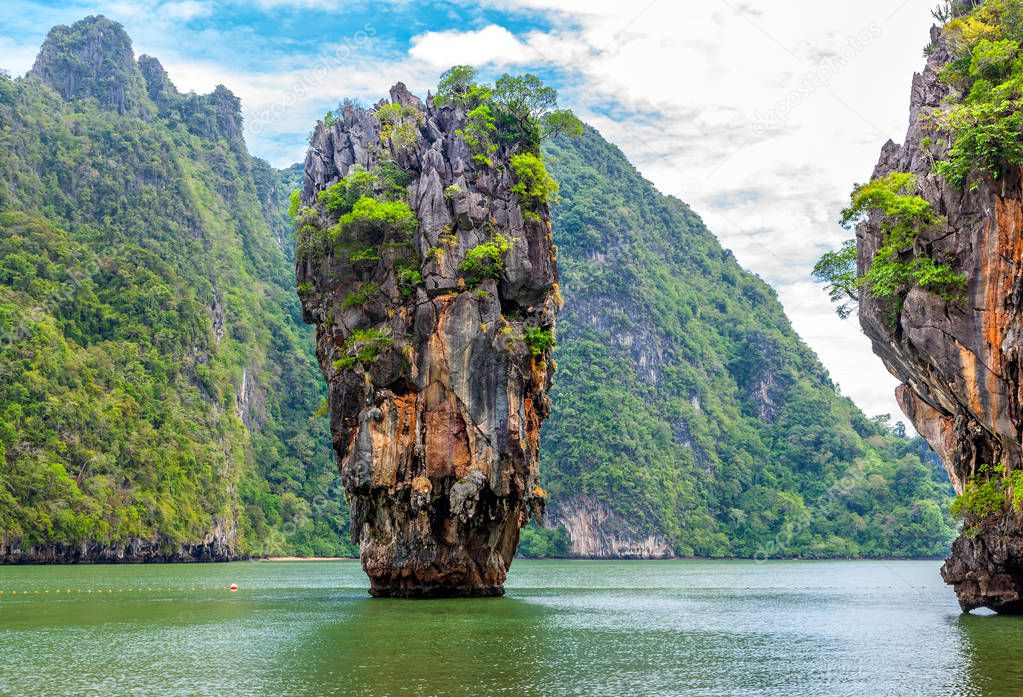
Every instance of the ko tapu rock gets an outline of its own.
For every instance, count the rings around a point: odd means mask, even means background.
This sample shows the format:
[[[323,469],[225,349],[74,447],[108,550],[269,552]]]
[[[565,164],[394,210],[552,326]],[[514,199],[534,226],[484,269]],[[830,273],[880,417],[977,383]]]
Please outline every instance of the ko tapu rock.
[[[297,281],[305,320],[316,326],[316,351],[327,383],[333,443],[351,513],[351,531],[375,596],[500,596],[524,524],[543,513],[546,496],[538,481],[540,427],[549,410],[555,316],[560,306],[557,266],[546,199],[532,195],[539,146],[477,122],[459,100],[419,100],[398,83],[386,99],[369,109],[347,103],[316,126],[307,155],[302,186],[292,205],[297,227]]]
[[[886,143],[874,173],[875,182],[895,174],[912,174],[915,190],[934,210],[929,224],[916,227],[917,238],[900,258],[924,254],[959,275],[943,293],[918,283],[896,302],[863,293],[859,311],[860,324],[890,372],[903,382],[896,392],[900,406],[943,461],[963,504],[964,527],[941,571],[946,582],[953,585],[964,612],[982,606],[1004,613],[1023,613],[1023,517],[1014,503],[1016,475],[1023,466],[1023,356],[1020,351],[1023,334],[1023,184],[1020,166],[984,168],[981,159],[960,161],[963,167],[974,167],[966,181],[955,183],[954,169],[935,167],[936,162],[956,162],[951,143],[959,143],[959,158],[970,141],[954,139],[943,127],[947,115],[963,100],[964,91],[949,64],[969,62],[969,48],[950,40],[949,29],[934,28],[925,71],[913,78],[910,128],[904,144]],[[861,276],[877,263],[875,254],[890,252],[894,225],[875,209],[857,230],[858,270]],[[986,503],[976,493],[988,494]]]

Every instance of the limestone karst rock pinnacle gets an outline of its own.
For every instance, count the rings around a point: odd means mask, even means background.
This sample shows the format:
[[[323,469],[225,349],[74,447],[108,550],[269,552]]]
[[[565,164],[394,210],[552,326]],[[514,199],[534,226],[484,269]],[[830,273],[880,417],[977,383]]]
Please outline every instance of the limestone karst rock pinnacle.
[[[466,111],[455,102],[442,107],[417,99],[401,83],[391,89],[391,100],[367,109],[348,104],[316,126],[308,152],[298,212],[297,280],[305,320],[317,326],[317,354],[327,382],[333,442],[352,517],[351,530],[375,596],[500,595],[522,526],[542,512],[546,496],[538,483],[540,424],[550,411],[547,395],[553,372],[550,342],[559,305],[557,266],[546,203],[529,207],[512,189],[517,181],[509,160],[522,144],[501,139],[489,158],[474,158],[459,131],[466,126]]]

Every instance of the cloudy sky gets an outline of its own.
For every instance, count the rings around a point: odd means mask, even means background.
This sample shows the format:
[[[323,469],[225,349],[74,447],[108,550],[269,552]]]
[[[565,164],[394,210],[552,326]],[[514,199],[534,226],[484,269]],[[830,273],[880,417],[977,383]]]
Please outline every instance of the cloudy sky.
[[[809,274],[816,257],[848,236],[835,222],[853,184],[868,179],[882,143],[905,135],[911,74],[921,68],[935,0],[860,0],[854,4],[798,0],[770,3],[724,0],[488,0],[482,2],[399,0],[63,0],[5,0],[0,6],[0,67],[17,76],[27,71],[49,27],[99,12],[126,25],[137,52],[158,56],[180,91],[208,92],[221,82],[242,98],[250,150],[282,167],[301,159],[312,123],[345,96],[373,103],[398,79],[423,95],[447,66],[464,63],[478,65],[489,78],[503,72],[535,72],[560,89],[562,101],[618,145],[657,187],[690,203],[743,265],[775,286],[797,330],[818,353],[836,381],[868,414],[898,413],[892,394],[895,383],[874,356],[854,320],[840,321]]]

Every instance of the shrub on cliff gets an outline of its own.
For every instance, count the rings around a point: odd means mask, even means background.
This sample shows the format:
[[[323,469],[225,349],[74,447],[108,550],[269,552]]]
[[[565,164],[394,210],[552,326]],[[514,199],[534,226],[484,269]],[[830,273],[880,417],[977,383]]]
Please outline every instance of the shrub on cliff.
[[[530,74],[515,76],[506,73],[497,79],[493,86],[477,83],[478,72],[470,66],[462,65],[452,67],[442,75],[434,101],[441,106],[456,101],[466,109],[467,125],[460,132],[477,161],[490,165],[490,156],[496,149],[495,139],[519,144],[522,150],[539,155],[540,140],[562,134],[578,138],[582,133],[582,122],[569,110],[557,108],[557,90],[544,84],[537,76]]]
[[[892,300],[897,311],[910,288],[917,286],[951,301],[959,297],[965,287],[966,279],[948,264],[940,262],[924,252],[918,243],[920,235],[942,224],[944,219],[935,212],[931,203],[915,193],[916,179],[914,175],[896,172],[855,188],[851,196],[850,206],[842,211],[841,222],[844,227],[852,227],[875,215],[883,234],[883,244],[874,255],[864,276],[856,275],[854,239],[847,241],[841,250],[824,255],[814,268],[814,279],[828,284],[829,297],[837,303],[839,316],[848,316],[864,292],[876,298]]]
[[[378,284],[371,281],[362,284],[348,293],[343,301],[342,306],[346,308],[362,306],[377,297],[380,293]]]
[[[382,237],[395,235],[406,242],[416,230],[419,221],[409,206],[402,198],[406,191],[403,185],[408,177],[389,160],[371,172],[357,166],[346,176],[317,195],[317,200],[327,214],[338,216],[336,223],[326,228],[315,207],[302,208],[298,189],[291,194],[289,213],[296,224],[301,249],[323,252],[327,243],[336,243],[344,238],[350,242],[367,236]]]
[[[497,130],[491,108],[487,103],[477,105],[466,114],[466,124],[464,128],[456,131],[456,134],[462,137],[477,163],[490,167],[492,163],[490,158],[497,149],[497,145],[492,141]]]
[[[957,497],[950,508],[952,514],[962,518],[976,530],[976,525],[985,518],[998,514],[1010,506],[1017,513],[1023,512],[1023,470],[1008,471],[1005,466],[1000,464],[995,466],[983,465],[979,467],[977,473],[967,480],[962,494]]]
[[[372,172],[378,181],[378,186],[383,196],[389,200],[400,200],[406,195],[411,176],[392,160],[382,160]]]
[[[918,286],[949,300],[959,296],[965,284],[965,277],[953,271],[948,264],[939,263],[916,248],[919,235],[943,223],[943,219],[934,210],[930,202],[912,192],[916,184],[915,176],[904,173],[893,173],[854,189],[850,207],[843,211],[841,221],[847,227],[865,219],[869,212],[877,213],[880,217],[884,245],[877,250],[866,273],[861,280],[867,292],[878,298],[895,298],[899,300],[914,286]]]
[[[473,90],[481,87],[476,83],[477,71],[472,66],[464,65],[458,65],[450,68],[442,74],[434,100],[435,104],[439,106],[444,106],[454,100],[458,100],[464,104],[468,95],[472,94]]]
[[[356,165],[348,175],[317,195],[317,199],[328,213],[339,215],[343,215],[351,211],[360,199],[372,195],[377,181],[375,175]]]
[[[380,107],[375,113],[381,124],[381,141],[392,141],[399,149],[407,149],[414,145],[418,136],[418,127],[423,123],[423,114],[415,107],[399,104],[387,104]]]
[[[350,211],[339,217],[337,224],[328,231],[331,241],[336,241],[343,236],[353,236],[371,234],[383,235],[394,233],[406,239],[414,232],[418,224],[418,220],[408,204],[402,201],[382,201],[364,195],[354,205]]]
[[[465,258],[459,266],[459,270],[463,275],[467,283],[475,286],[487,278],[499,279],[504,267],[503,257],[510,247],[510,242],[503,236],[497,233],[492,241],[478,245],[468,251]]]
[[[502,118],[513,122],[520,133],[528,134],[538,141],[546,137],[562,134],[572,137],[579,137],[582,132],[582,125],[578,118],[569,110],[557,109],[557,90],[546,85],[536,76],[528,73],[520,76],[502,75],[495,83],[492,98]]]
[[[558,191],[558,184],[548,173],[543,160],[532,153],[527,152],[518,154],[512,157],[510,163],[516,178],[516,183],[510,190],[518,195],[525,211],[535,216],[535,211],[544,205],[548,204]]]
[[[422,273],[418,267],[408,260],[399,258],[394,262],[394,267],[397,284],[399,292],[403,298],[410,298],[414,293],[416,288],[423,283]]]
[[[375,362],[381,353],[392,346],[394,342],[388,333],[372,328],[354,330],[341,348],[342,356],[333,363],[336,368],[342,370],[348,370],[360,364],[364,367],[368,366]]]
[[[855,239],[850,239],[845,241],[839,250],[826,252],[815,265],[812,271],[812,278],[819,283],[824,283],[830,299],[836,306],[836,312],[843,319],[847,318],[855,309],[860,299],[863,283],[857,272],[857,252]]]
[[[536,327],[527,327],[522,337],[534,356],[541,356],[548,350],[554,348],[557,344],[552,331]]]
[[[1008,169],[1023,164],[1023,52],[1023,0],[989,0],[963,15],[950,20],[943,28],[945,43],[956,57],[944,67],[938,77],[953,89],[951,107],[935,110],[930,116],[930,129],[948,136],[951,142],[947,151],[935,162],[934,171],[955,186],[965,186],[972,172],[984,172],[997,179]],[[979,181],[973,181],[969,188],[979,187]]]

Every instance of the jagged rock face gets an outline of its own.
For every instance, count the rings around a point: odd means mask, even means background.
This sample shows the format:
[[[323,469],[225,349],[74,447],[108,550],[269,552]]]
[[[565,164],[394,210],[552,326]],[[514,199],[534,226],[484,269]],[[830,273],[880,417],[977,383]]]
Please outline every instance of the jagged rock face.
[[[937,79],[940,68],[952,59],[937,28],[931,34],[936,47],[922,74],[914,76],[910,126],[904,146],[889,142],[883,147],[875,178],[897,171],[916,173],[921,193],[947,220],[947,226],[920,237],[924,248],[936,257],[949,258],[954,269],[966,276],[968,284],[964,300],[948,302],[917,287],[910,291],[894,324],[886,304],[867,297],[860,304],[860,323],[890,372],[905,383],[896,390],[900,406],[944,462],[957,493],[980,466],[1002,464],[1011,469],[1020,468],[1023,419],[1021,412],[1020,334],[1023,317],[1023,286],[1021,282],[1023,191],[1019,170],[995,180],[985,176],[976,190],[955,188],[931,172],[933,158],[942,154],[943,144],[924,141],[926,114],[948,98],[948,88]],[[974,531],[957,539],[941,573],[948,583],[953,584],[964,611],[984,606],[1003,612],[1023,612],[1023,521],[1013,513],[981,521],[966,520]],[[857,230],[859,271],[863,273],[882,241],[878,221],[871,219]]]
[[[376,240],[378,259],[355,262],[335,247],[319,254],[300,247],[295,257],[305,320],[317,326],[317,353],[327,382],[334,445],[352,516],[351,529],[376,596],[499,595],[523,526],[531,515],[541,515],[545,496],[538,484],[540,422],[546,417],[553,366],[547,349],[534,352],[522,339],[527,328],[552,330],[559,305],[556,262],[546,207],[531,217],[523,214],[508,163],[516,145],[504,143],[491,157],[492,167],[475,162],[457,131],[465,125],[465,111],[454,105],[441,108],[418,100],[400,84],[391,89],[392,101],[420,113],[411,144],[382,138],[376,111],[346,105],[329,128],[320,123],[314,133],[305,165],[302,202],[314,206],[317,194],[360,166],[372,171],[389,159],[410,176],[406,199],[419,221],[408,245],[392,239]],[[510,240],[499,279],[487,278],[473,288],[458,270],[468,251],[499,234]],[[369,363],[341,369],[336,363],[354,331],[370,328],[393,340]],[[418,269],[423,281],[403,293],[395,266]],[[344,302],[354,290],[372,285],[379,292],[362,303]]]
[[[93,98],[103,107],[117,110],[121,114],[145,109],[146,87],[136,69],[131,41],[121,25],[100,15],[88,17],[70,26],[58,25],[51,30],[28,76],[40,79],[53,88],[66,100]]]
[[[548,524],[552,526],[563,525],[568,532],[571,542],[570,553],[572,557],[602,559],[657,559],[672,558],[675,554],[670,542],[662,535],[655,533],[644,534],[637,531],[634,526],[611,510],[594,497],[585,495],[574,495],[556,505],[552,504],[548,511]]]
[[[25,548],[17,545],[0,544],[0,564],[71,564],[84,562],[93,563],[177,563],[200,562],[225,562],[237,559],[236,541],[237,531],[215,525],[205,539],[196,543],[171,546],[154,540],[136,539],[116,545],[110,545],[94,542],[76,544],[50,544]]]

